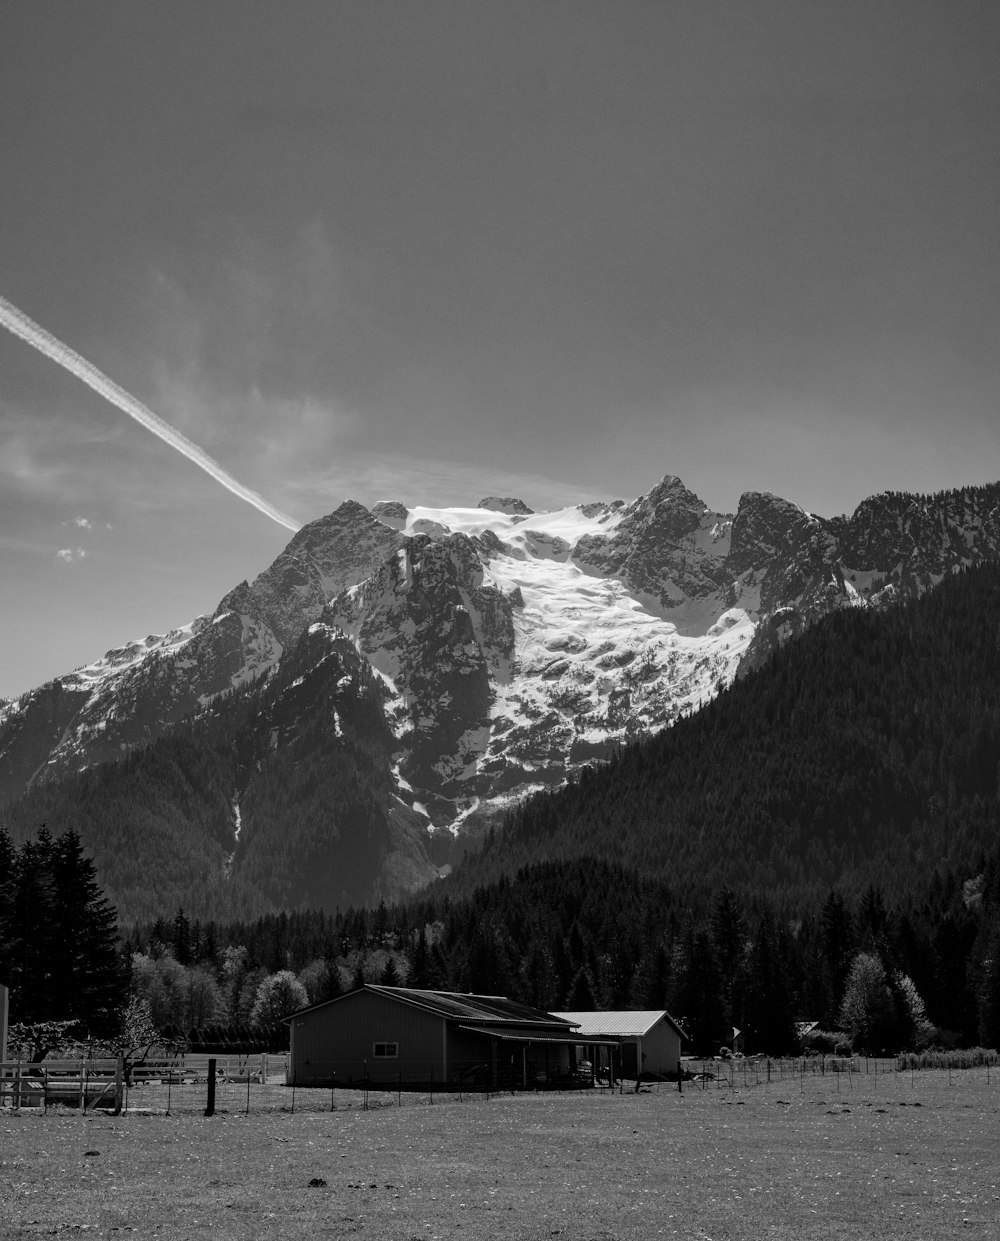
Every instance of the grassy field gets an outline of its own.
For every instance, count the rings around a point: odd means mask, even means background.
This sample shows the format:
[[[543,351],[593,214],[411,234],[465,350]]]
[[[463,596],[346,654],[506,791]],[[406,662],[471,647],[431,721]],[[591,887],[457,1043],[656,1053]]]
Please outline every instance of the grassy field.
[[[70,1236],[241,1239],[367,1236],[392,1241],[444,1238],[560,1238],[584,1241],[636,1241],[654,1236],[727,1240],[836,1238],[934,1241],[958,1235],[990,1241],[1000,1235],[1000,1083],[997,1074],[924,1072],[855,1080],[825,1079],[746,1089],[654,1089],[635,1094],[523,1095],[364,1110],[263,1114],[85,1116],[69,1111],[0,1113],[0,1237]]]

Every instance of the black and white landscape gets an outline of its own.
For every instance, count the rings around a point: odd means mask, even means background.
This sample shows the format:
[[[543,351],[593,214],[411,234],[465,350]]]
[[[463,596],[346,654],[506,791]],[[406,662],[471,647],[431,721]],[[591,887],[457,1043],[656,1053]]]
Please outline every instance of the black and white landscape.
[[[190,911],[346,906],[399,898],[434,879],[529,795],[558,788],[585,768],[695,712],[823,616],[846,608],[877,613],[917,598],[962,570],[1000,562],[1000,485],[918,496],[887,492],[867,500],[850,516],[824,519],[775,496],[747,492],[734,514],[715,513],[670,474],[644,497],[535,513],[517,498],[491,497],[472,509],[347,502],[299,531],[276,560],[188,626],[120,648],[5,705],[0,714],[0,789],[10,823],[78,826],[124,912],[152,914],[180,903]],[[146,857],[158,877],[144,892]]]

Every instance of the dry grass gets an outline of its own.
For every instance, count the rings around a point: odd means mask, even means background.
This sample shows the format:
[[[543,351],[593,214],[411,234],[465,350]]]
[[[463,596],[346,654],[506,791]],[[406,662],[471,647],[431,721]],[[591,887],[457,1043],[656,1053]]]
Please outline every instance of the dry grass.
[[[659,1090],[637,1095],[530,1095],[336,1112],[114,1117],[0,1112],[0,1236],[11,1239],[50,1235],[235,1239],[367,1236],[392,1241],[432,1238],[560,1238],[584,1241],[635,1241],[656,1236],[705,1239],[828,1238],[910,1240],[963,1236],[991,1241],[1000,1234],[1000,1080],[980,1074],[915,1073],[853,1082],[826,1079],[745,1090]]]

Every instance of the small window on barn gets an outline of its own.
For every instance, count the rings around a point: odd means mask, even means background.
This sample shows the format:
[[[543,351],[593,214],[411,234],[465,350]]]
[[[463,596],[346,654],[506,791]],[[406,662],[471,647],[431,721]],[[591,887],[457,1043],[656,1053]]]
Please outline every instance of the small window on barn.
[[[394,1042],[382,1042],[373,1044],[374,1058],[398,1058],[398,1043]]]

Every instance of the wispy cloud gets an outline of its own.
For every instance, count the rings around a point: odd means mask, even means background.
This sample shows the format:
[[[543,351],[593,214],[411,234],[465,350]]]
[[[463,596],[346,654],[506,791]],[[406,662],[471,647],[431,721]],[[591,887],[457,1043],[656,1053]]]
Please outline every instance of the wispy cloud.
[[[67,548],[59,549],[56,553],[56,560],[68,564],[87,558],[87,553],[85,549],[79,546],[75,548]]]
[[[93,523],[87,518],[83,516],[76,516],[73,520],[73,524],[79,528],[88,531],[92,531],[94,527]]]
[[[496,469],[489,466],[419,459],[400,455],[355,452],[326,468],[314,469],[285,484],[286,493],[297,498],[297,509],[310,508],[314,517],[326,512],[348,497],[369,505],[377,501],[397,499],[411,506],[416,504],[473,505],[486,496],[507,495],[520,498],[535,509],[558,508],[605,497],[582,493],[580,488],[541,474]]]
[[[0,324],[96,391],[109,402],[157,436],[231,492],[286,528],[297,530],[299,525],[291,518],[273,507],[268,501],[236,479],[200,447],[126,391],[73,349],[33,320],[24,312],[0,296]]]

